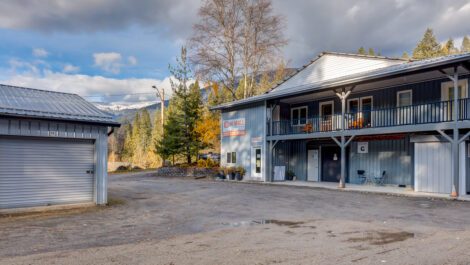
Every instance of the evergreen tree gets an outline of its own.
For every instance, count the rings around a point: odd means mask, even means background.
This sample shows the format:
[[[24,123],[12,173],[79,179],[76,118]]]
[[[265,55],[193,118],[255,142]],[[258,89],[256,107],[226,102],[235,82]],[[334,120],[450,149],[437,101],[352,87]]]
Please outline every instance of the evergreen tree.
[[[402,57],[403,59],[407,59],[408,61],[409,57],[409,56],[407,52],[405,52],[407,51],[403,52]]]
[[[132,125],[129,123],[125,123],[123,127],[125,132],[124,142],[123,147],[123,152],[122,157],[126,160],[131,160],[133,156],[134,150],[134,148],[132,138],[132,130],[133,132]]]
[[[358,50],[357,53],[361,55],[366,55],[367,54],[365,48],[361,46]]]
[[[460,51],[463,53],[468,52],[470,52],[470,39],[467,35],[465,36],[464,36],[461,47]]]
[[[375,56],[375,52],[373,48],[369,48],[368,53],[368,55]]]
[[[440,45],[437,41],[436,37],[435,37],[432,29],[428,28],[425,32],[423,37],[421,40],[415,48],[413,52],[413,58],[416,59],[425,59],[440,56],[441,54],[441,49]]]
[[[143,152],[141,142],[141,135],[140,131],[141,127],[140,122],[140,115],[137,111],[133,120],[131,137],[132,149],[132,163],[141,165],[140,164],[142,157]]]
[[[157,145],[157,152],[163,157],[179,155],[184,155],[188,164],[192,163],[192,156],[196,156],[202,146],[199,134],[195,131],[196,123],[200,119],[202,108],[200,89],[197,81],[188,87],[191,72],[187,62],[186,52],[186,48],[182,46],[180,58],[177,61],[176,67],[169,67],[171,73],[177,81],[171,80],[171,84],[173,92],[173,96],[170,102],[170,110],[168,114],[167,122],[164,127],[164,138],[159,141]]]
[[[145,108],[141,111],[140,118],[140,122],[139,127],[140,125],[139,132],[140,136],[139,143],[142,148],[142,150],[146,151],[150,148],[152,129],[152,124],[150,118],[149,111]]]
[[[458,49],[454,46],[454,42],[452,38],[449,38],[443,46],[441,52],[442,55],[449,55],[458,53]]]

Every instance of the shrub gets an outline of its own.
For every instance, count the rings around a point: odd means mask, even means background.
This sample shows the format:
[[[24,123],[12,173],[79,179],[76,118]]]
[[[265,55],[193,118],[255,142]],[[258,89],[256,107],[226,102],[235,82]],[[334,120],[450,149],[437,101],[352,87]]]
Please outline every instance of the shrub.
[[[206,163],[206,160],[200,159],[197,161],[197,167],[202,168],[206,168],[208,163],[208,160]]]
[[[214,168],[219,166],[219,163],[218,162],[211,159],[207,159],[206,162],[206,167],[209,168]]]

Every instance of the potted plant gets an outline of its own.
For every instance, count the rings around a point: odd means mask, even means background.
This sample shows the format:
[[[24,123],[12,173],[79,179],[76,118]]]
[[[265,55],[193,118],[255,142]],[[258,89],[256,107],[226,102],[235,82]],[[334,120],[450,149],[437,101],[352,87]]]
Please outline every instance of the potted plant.
[[[245,168],[241,166],[238,166],[236,169],[236,179],[239,181],[243,180],[243,178],[246,172]]]
[[[217,178],[222,179],[222,180],[226,178],[225,168],[224,167],[220,167],[217,174]]]
[[[289,169],[286,171],[286,180],[292,181],[293,179],[294,181],[295,176],[295,172],[294,174],[293,170]]]

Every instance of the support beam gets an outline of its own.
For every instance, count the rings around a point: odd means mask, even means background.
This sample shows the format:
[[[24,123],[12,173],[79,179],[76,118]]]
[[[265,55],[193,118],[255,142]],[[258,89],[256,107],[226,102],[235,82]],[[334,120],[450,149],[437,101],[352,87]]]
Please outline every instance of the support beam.
[[[464,142],[466,138],[470,136],[470,131],[468,132],[464,135],[464,136],[459,139],[459,143],[463,142],[463,140]]]
[[[457,126],[459,114],[459,103],[458,99],[459,95],[458,90],[458,68],[456,65],[454,68],[454,74],[453,78],[449,78],[454,82],[454,97],[453,102],[454,100],[453,117],[454,123],[453,134],[452,151],[452,155],[453,171],[452,169],[453,183],[451,197],[458,198],[459,184],[459,131]]]
[[[341,141],[340,143],[336,138],[332,137],[333,140],[340,146],[341,150],[341,175],[339,184],[339,188],[345,188],[346,168],[346,147],[347,145],[345,139],[345,135],[346,121],[345,116],[346,104],[346,100],[347,98],[351,93],[354,88],[355,87],[351,87],[347,92],[345,88],[340,92],[336,92],[336,95],[340,98],[341,102],[342,109],[341,110],[341,133],[340,137]]]

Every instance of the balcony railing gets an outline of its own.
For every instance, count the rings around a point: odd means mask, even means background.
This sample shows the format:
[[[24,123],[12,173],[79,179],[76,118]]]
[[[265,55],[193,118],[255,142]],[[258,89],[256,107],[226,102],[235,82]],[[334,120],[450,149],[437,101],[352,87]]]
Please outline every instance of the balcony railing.
[[[454,101],[441,101],[439,102],[417,104],[406,106],[390,108],[381,108],[372,110],[356,112],[345,113],[345,130],[350,130],[410,125],[437,123],[453,121],[453,115]],[[273,127],[272,129],[273,135],[283,135],[322,132],[338,131],[342,129],[342,125],[341,114],[330,115],[298,120],[289,120],[273,121]],[[470,99],[459,99],[459,111],[458,120],[470,120]],[[268,121],[268,134],[270,131],[270,124]]]

